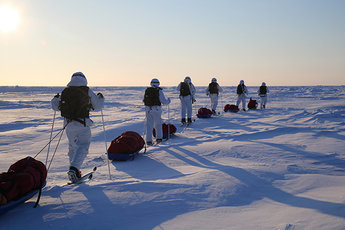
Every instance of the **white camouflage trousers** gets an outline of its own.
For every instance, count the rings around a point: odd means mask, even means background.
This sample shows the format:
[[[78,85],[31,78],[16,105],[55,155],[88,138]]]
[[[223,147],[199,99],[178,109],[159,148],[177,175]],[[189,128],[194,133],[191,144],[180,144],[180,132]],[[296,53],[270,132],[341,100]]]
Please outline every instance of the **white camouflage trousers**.
[[[216,110],[218,103],[218,94],[211,94],[209,95],[211,102],[211,106],[212,110]]]
[[[186,95],[188,96],[180,96],[181,106],[181,118],[186,118],[186,114],[187,114],[187,118],[191,118],[192,116],[192,100],[191,95]]]
[[[236,106],[239,106],[242,101],[242,108],[245,109],[246,107],[246,95],[244,94],[239,94],[238,97],[237,101]]]
[[[267,99],[267,95],[264,96],[260,95],[260,108],[262,109],[266,107]]]
[[[66,134],[68,138],[69,144],[69,149],[68,153],[70,164],[70,166],[72,166],[78,169],[80,169],[84,160],[86,157],[88,153],[90,144],[91,136],[91,130],[89,126],[85,126],[79,122],[75,121],[72,121],[67,125],[66,130]]]
[[[155,128],[156,134],[156,139],[162,139],[163,136],[162,129],[161,113],[162,114],[161,106],[153,106],[151,107],[147,106],[145,107],[146,115],[146,142],[152,142],[153,130],[153,128]]]

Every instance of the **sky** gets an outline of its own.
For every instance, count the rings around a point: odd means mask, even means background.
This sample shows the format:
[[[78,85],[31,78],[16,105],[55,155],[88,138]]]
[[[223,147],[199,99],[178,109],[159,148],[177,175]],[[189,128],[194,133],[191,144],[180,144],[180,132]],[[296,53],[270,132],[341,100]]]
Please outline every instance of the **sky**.
[[[18,23],[11,31],[4,31],[3,25],[13,20],[0,15],[0,86],[65,86],[74,72],[82,71],[86,76],[90,86],[148,86],[152,78],[158,78],[162,86],[174,86],[179,84],[186,76],[190,76],[195,86],[206,86],[214,76],[222,86],[235,86],[243,79],[248,86],[258,86],[264,81],[268,85],[276,86],[307,85],[345,85],[345,1],[341,0],[159,0],[58,0],[0,0],[0,8],[6,6],[17,11]]]

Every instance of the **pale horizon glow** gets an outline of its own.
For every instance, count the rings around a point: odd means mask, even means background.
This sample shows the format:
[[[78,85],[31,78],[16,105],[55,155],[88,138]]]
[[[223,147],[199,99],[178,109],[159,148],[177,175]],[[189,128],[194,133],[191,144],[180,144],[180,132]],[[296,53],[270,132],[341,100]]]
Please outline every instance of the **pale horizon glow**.
[[[231,0],[187,0],[165,1],[156,0],[110,1],[99,2],[90,0],[32,1],[10,0],[10,7],[17,12],[20,26],[14,24],[15,20],[5,20],[5,24],[0,24],[0,86],[65,86],[74,72],[82,71],[86,76],[90,86],[148,86],[152,78],[158,78],[163,86],[176,86],[188,75],[196,86],[206,86],[215,76],[221,86],[233,86],[243,79],[248,86],[258,86],[264,81],[267,85],[284,86],[317,85],[345,85],[345,0],[283,0],[279,1],[267,0],[257,1],[245,0],[241,1]],[[7,5],[8,0],[0,0],[0,9]]]

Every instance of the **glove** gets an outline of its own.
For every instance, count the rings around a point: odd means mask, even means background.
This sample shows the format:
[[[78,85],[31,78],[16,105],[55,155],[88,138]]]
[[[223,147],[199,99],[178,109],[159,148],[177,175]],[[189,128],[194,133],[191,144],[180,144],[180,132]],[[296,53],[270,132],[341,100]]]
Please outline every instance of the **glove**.
[[[209,96],[209,93],[206,93],[207,96]]]
[[[60,96],[58,92],[54,97],[55,98],[59,98]]]
[[[97,96],[101,97],[99,98],[104,98],[103,94],[101,93],[97,93]]]
[[[193,98],[192,101],[192,105],[195,101],[196,103],[196,99]]]

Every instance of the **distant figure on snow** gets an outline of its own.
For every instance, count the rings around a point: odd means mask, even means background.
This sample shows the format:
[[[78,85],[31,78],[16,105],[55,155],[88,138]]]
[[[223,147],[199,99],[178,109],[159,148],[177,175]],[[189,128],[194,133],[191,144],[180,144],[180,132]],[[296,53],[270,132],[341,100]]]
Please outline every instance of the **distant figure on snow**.
[[[81,179],[81,173],[80,169],[84,160],[88,154],[91,137],[91,131],[90,127],[93,122],[89,117],[89,110],[102,109],[104,105],[104,98],[101,93],[95,94],[87,85],[87,80],[85,76],[82,72],[77,72],[72,75],[71,80],[63,91],[62,90],[61,97],[58,93],[51,101],[52,109],[55,111],[61,111],[61,116],[64,117],[64,127],[66,127],[66,133],[69,143],[69,149],[68,153],[69,159],[69,165],[68,178],[73,183],[77,182],[80,177]]]
[[[162,142],[163,133],[162,128],[161,116],[162,112],[161,105],[166,105],[170,103],[170,98],[166,99],[163,92],[162,88],[159,87],[160,83],[158,79],[154,78],[150,82],[151,87],[148,87],[145,91],[144,99],[143,101],[145,105],[146,117],[146,142],[148,146],[153,144],[152,139],[153,131],[154,127],[156,131],[156,142],[158,143]]]
[[[189,76],[185,77],[184,81],[179,84],[177,88],[177,89],[180,93],[179,97],[181,102],[181,123],[184,124],[186,123],[186,112],[187,114],[187,122],[190,123],[192,122],[192,104],[196,101],[194,97],[196,91],[194,86],[191,81],[191,79]]]
[[[217,82],[217,80],[216,78],[212,78],[211,82],[207,88],[206,91],[206,95],[210,97],[211,103],[212,114],[216,114],[216,110],[218,103],[218,97],[219,93],[223,91],[222,89]]]
[[[244,82],[242,79],[237,87],[237,93],[238,97],[237,101],[236,106],[240,106],[239,105],[242,101],[242,110],[245,111],[246,101],[246,95],[248,95],[248,91],[246,85],[245,87]]]
[[[267,87],[265,82],[262,82],[262,85],[260,87],[258,91],[258,95],[260,96],[260,107],[261,109],[265,109],[266,108],[267,98],[267,93],[269,93],[269,91]]]

